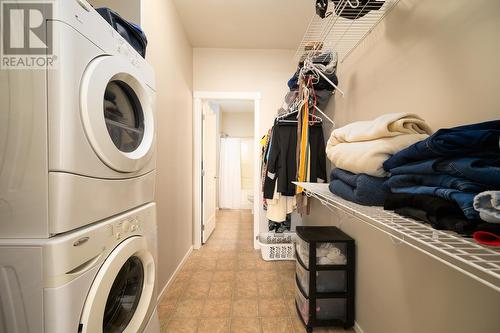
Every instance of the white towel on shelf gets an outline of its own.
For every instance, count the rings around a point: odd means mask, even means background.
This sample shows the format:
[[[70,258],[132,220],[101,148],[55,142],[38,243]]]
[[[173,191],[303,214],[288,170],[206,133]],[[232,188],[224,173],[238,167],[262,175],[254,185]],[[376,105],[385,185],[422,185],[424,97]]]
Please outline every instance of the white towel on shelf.
[[[366,141],[374,140],[382,138],[411,134],[432,134],[432,131],[425,121],[417,115],[410,113],[391,113],[379,117],[370,121],[360,121],[352,123],[332,131],[328,144],[333,146],[337,144],[344,143]]]
[[[415,134],[411,135],[406,135],[363,142],[343,143],[327,148],[327,154],[332,163],[338,168],[346,170],[356,174],[362,173],[376,177],[386,177],[390,174],[383,169],[383,164],[389,157],[412,144],[422,140],[428,137],[428,135],[422,134]]]
[[[336,167],[355,173],[363,173],[377,177],[385,177],[389,174],[384,170],[382,165],[389,157],[407,147],[419,141],[426,139],[432,131],[422,118],[414,114],[408,113],[395,113],[383,115],[371,121],[365,121],[355,122],[333,131],[328,141],[326,151],[328,157]]]
[[[474,198],[474,206],[475,210],[479,212],[482,220],[491,223],[500,223],[500,191],[487,191],[479,194]]]

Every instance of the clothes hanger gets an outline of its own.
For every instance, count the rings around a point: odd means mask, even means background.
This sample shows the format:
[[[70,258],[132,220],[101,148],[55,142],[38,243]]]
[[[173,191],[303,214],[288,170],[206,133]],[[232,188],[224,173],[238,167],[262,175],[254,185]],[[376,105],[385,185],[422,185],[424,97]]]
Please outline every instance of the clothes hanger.
[[[303,68],[301,70],[313,71],[319,75],[324,79],[338,91],[340,92],[342,96],[345,96],[345,93],[324,74],[316,65],[312,63],[311,59],[309,57],[305,59]]]
[[[291,120],[289,119],[285,119],[297,113],[299,112],[297,111],[292,111],[287,113],[286,113],[279,116],[275,119],[280,123],[297,123],[297,120],[295,119]]]
[[[300,105],[289,112],[281,115],[276,118],[276,122],[277,121],[281,123],[297,123],[298,121],[297,119],[299,115],[299,111],[297,110],[300,110],[304,103],[302,100],[299,104]],[[312,124],[321,123],[323,122],[322,118],[318,116],[313,114],[309,114],[309,117],[313,119],[308,121]],[[292,120],[287,118],[294,115],[297,114],[297,118]]]
[[[332,123],[333,126],[335,126],[335,122],[331,119],[319,108],[315,105],[314,104],[314,108],[324,116],[326,120],[327,119],[330,123]]]

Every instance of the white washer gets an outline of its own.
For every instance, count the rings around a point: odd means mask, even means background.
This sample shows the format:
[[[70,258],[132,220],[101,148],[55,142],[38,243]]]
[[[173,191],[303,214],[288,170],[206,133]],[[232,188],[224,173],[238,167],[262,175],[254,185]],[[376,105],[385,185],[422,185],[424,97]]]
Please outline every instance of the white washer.
[[[0,70],[0,235],[5,238],[46,238],[84,226],[152,201],[154,197],[155,167],[155,81],[152,67],[84,0],[54,0],[52,13],[47,22],[46,34],[52,31],[54,53],[57,57],[54,67],[45,69]]]
[[[159,323],[156,311],[157,289],[155,276],[157,259],[156,241],[155,204],[151,203],[116,217],[73,232],[43,240],[22,240],[6,239],[0,240],[0,332],[19,333],[31,332],[62,333],[97,333],[118,332],[135,333],[140,332],[159,333]]]

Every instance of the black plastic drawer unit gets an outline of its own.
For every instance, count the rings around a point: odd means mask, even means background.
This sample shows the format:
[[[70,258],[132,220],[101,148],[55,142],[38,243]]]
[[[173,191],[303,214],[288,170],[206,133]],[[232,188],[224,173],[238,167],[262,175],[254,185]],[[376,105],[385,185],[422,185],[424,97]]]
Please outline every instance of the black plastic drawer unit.
[[[314,327],[339,326],[350,329],[354,324],[355,308],[354,304],[355,288],[355,244],[353,239],[336,227],[298,227],[296,231],[298,236],[296,242],[296,303],[297,311],[308,332],[312,332]]]

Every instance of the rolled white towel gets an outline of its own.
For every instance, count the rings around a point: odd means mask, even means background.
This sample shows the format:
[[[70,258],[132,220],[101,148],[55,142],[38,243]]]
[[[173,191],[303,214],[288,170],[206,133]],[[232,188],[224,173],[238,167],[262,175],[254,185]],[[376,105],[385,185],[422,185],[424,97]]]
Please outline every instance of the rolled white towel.
[[[492,223],[500,223],[500,191],[487,191],[479,194],[474,198],[474,207],[480,214],[481,219],[487,222]]]

